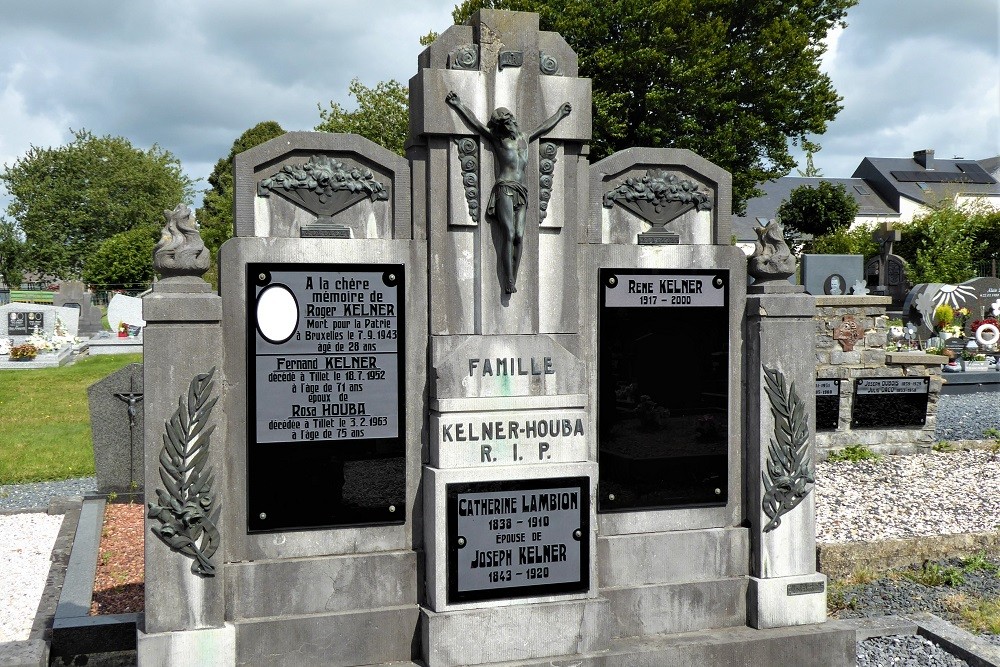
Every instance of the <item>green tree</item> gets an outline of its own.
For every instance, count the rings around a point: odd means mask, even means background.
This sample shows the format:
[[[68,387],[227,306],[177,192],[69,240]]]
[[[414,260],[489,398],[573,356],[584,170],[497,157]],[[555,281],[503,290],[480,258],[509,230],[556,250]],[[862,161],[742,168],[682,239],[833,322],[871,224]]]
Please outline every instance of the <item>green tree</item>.
[[[179,160],[169,152],[156,145],[147,150],[138,149],[123,137],[97,136],[80,129],[69,144],[56,148],[31,147],[27,154],[0,172],[0,179],[11,197],[7,213],[25,237],[24,269],[65,278],[79,276],[87,259],[103,241],[116,234],[139,226],[160,224],[163,209],[171,209],[181,202],[191,202],[194,182],[182,172]]]
[[[367,87],[356,78],[349,84],[348,93],[357,100],[357,108],[350,112],[339,104],[331,101],[329,109],[319,108],[321,122],[314,128],[318,131],[359,134],[398,154],[403,155],[408,128],[408,88],[395,80],[381,81],[372,88]]]
[[[92,255],[88,258],[83,271],[83,280],[89,284],[103,286],[142,287],[148,285],[153,279],[152,253],[159,235],[157,228],[149,225],[144,225],[115,235],[104,241]]]
[[[15,225],[4,218],[0,217],[0,280],[11,289],[18,289],[23,279],[22,264],[24,260],[24,243]]]
[[[894,245],[894,251],[908,261],[910,272],[909,278],[914,284],[936,282],[957,284],[975,276],[978,262],[989,255],[988,238],[997,236],[997,228],[1000,223],[1000,215],[981,206],[960,206],[950,202],[916,218],[901,228],[901,241]]]
[[[823,177],[822,171],[814,166],[814,154],[822,149],[819,144],[806,140],[802,140],[802,146],[805,151],[806,161],[806,166],[805,170],[797,170],[800,177]]]
[[[782,0],[466,0],[452,12],[456,23],[463,23],[480,7],[538,12],[542,29],[561,33],[579,56],[580,73],[593,79],[593,139],[591,153],[596,159],[630,146],[689,148],[733,173],[734,210],[741,211],[745,200],[757,193],[755,184],[787,174],[796,165],[788,147],[810,135],[821,135],[842,107],[831,80],[820,68],[825,38],[832,27],[843,25],[846,12],[858,0],[812,0],[790,4]]]
[[[791,191],[787,200],[782,201],[776,212],[787,234],[792,233],[806,234],[816,237],[833,233],[848,228],[854,220],[858,211],[857,202],[848,193],[842,184],[834,185],[827,181],[821,181],[816,187],[805,185],[795,188]]]
[[[879,254],[879,246],[873,238],[874,227],[870,225],[860,225],[853,228],[839,228],[830,233],[815,237],[812,243],[811,252],[819,254],[848,254],[863,255],[866,261]]]
[[[275,121],[264,121],[247,130],[235,140],[227,157],[219,159],[208,179],[211,188],[205,192],[201,208],[196,213],[202,238],[212,255],[213,266],[217,265],[219,247],[234,235],[233,209],[234,199],[233,166],[236,155],[284,134],[285,130]],[[213,268],[212,275],[217,272]]]

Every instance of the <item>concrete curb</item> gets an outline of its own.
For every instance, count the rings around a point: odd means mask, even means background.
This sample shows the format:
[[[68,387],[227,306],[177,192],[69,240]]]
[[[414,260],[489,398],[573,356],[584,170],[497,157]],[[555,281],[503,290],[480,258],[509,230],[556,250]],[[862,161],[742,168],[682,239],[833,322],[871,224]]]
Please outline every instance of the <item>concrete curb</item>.
[[[996,557],[1000,556],[1000,532],[964,533],[946,535],[937,535],[871,542],[821,543],[817,544],[817,570],[832,578],[846,578],[859,569],[880,573],[913,565],[919,565],[928,560],[935,561],[953,558],[969,557],[981,552]]]
[[[889,616],[846,619],[842,621],[856,627],[857,642],[872,638],[899,635],[919,635],[937,644],[947,652],[965,661],[972,667],[1000,667],[1000,648],[989,643],[937,616],[927,612],[919,612],[903,616]]]

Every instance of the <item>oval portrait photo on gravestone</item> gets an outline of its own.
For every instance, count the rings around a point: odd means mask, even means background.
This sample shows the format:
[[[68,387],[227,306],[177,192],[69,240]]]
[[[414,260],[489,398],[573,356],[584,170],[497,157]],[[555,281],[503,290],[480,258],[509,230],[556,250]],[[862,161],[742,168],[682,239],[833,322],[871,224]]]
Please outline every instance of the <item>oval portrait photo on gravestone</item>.
[[[831,274],[824,282],[823,289],[825,295],[829,295],[838,296],[847,294],[846,282],[843,276],[839,274]]]

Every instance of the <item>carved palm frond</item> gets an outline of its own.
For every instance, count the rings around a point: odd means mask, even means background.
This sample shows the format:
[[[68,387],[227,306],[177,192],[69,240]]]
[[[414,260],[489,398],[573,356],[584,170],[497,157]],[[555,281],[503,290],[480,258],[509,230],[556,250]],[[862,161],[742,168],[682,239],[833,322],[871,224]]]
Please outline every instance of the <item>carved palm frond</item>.
[[[207,424],[218,398],[211,398],[215,370],[214,366],[208,373],[197,375],[189,385],[186,407],[183,395],[178,400],[178,409],[166,423],[162,447],[159,457],[160,466],[159,473],[164,489],[155,489],[158,504],[149,503],[148,517],[157,519],[162,525],[152,528],[153,532],[172,549],[193,558],[192,573],[213,577],[216,569],[210,560],[218,548],[219,535],[216,525],[219,509],[211,492],[214,480],[211,468],[206,466],[210,437],[216,426]]]
[[[784,376],[777,370],[764,367],[765,391],[768,397],[774,422],[774,434],[769,443],[766,470],[762,472],[764,491],[762,509],[769,520],[762,532],[768,532],[780,526],[780,517],[797,506],[813,488],[814,480],[813,467],[809,449],[809,431],[805,411],[805,404],[796,392],[794,382],[787,388]]]

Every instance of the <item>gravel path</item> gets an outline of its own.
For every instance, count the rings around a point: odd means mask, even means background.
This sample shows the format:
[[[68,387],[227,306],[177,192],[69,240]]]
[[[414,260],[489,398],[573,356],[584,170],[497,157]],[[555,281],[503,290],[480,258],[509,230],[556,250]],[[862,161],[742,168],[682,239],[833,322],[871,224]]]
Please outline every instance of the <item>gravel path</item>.
[[[14,485],[0,485],[0,512],[7,512],[21,510],[47,511],[50,500],[55,497],[81,498],[88,494],[96,493],[96,477],[86,477],[53,482],[42,482]]]
[[[983,439],[985,430],[992,429],[1000,430],[1000,391],[989,391],[967,394],[942,394],[939,399],[935,435],[937,440]]]
[[[27,513],[23,514],[0,515],[0,561],[3,565],[2,585],[0,585],[0,643],[27,640],[49,571],[51,552],[64,516],[58,515]]]

